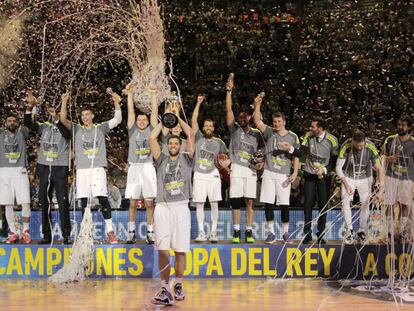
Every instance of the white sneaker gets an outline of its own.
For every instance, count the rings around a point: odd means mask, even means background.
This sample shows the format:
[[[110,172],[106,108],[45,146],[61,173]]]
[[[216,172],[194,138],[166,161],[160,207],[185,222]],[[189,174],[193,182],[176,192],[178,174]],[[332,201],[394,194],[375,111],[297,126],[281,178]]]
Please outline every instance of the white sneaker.
[[[203,242],[207,241],[207,239],[206,234],[202,231],[200,232],[199,233],[196,239],[194,240],[197,242]]]
[[[218,242],[217,233],[216,231],[212,231],[211,230],[209,239],[211,243],[216,243]]]

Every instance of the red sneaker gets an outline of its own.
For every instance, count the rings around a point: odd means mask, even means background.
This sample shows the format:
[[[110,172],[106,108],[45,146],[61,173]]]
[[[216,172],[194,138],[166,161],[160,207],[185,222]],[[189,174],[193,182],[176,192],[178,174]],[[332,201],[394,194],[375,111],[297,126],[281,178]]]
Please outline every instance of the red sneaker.
[[[20,238],[18,234],[14,233],[10,233],[8,236],[8,238],[6,242],[8,244],[13,244],[18,242]]]
[[[114,231],[111,231],[107,233],[109,243],[112,244],[117,244],[118,242],[118,241],[114,233]]]
[[[30,236],[29,229],[28,231],[27,229],[23,231],[22,238],[25,244],[27,244],[31,243],[32,240]]]

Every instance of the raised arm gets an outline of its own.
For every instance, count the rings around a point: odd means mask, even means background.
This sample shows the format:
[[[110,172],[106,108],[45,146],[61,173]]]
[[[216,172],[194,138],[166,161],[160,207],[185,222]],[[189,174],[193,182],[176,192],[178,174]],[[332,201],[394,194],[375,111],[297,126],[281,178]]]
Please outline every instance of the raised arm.
[[[173,111],[173,106],[176,106],[172,103],[168,102],[165,108],[165,113],[172,113]],[[168,135],[170,129],[163,126],[161,132],[164,137]]]
[[[262,121],[261,106],[263,99],[263,98],[260,94],[256,96],[254,100],[254,110],[253,119],[256,127],[263,133],[265,132],[267,125]]]
[[[28,128],[33,132],[37,132],[39,128],[39,126],[37,122],[33,122],[32,117],[32,112],[34,107],[36,106],[37,102],[36,98],[33,95],[31,90],[28,90],[27,93],[25,100],[26,102],[26,111],[24,117],[24,126]]]
[[[71,137],[71,130],[70,130],[59,120],[59,116],[57,113],[56,109],[53,107],[49,107],[48,110],[47,110],[52,120],[58,129],[62,136],[63,137],[66,139],[70,139]]]
[[[132,83],[130,83],[125,87],[124,92],[127,96],[127,108],[128,112],[127,127],[129,129],[131,129],[135,122],[136,117],[135,112],[133,100],[133,90]]]
[[[150,122],[151,126],[155,128],[158,124],[159,123],[158,118],[158,114],[159,114],[158,110],[157,93],[155,88],[151,88],[150,87],[149,92],[151,96],[151,109]]]
[[[122,115],[120,106],[121,98],[118,94],[109,89],[108,88],[107,92],[111,97],[113,101],[115,110],[113,118],[109,120],[109,128],[112,129],[119,125],[122,121]]]
[[[67,92],[61,95],[61,106],[60,117],[60,121],[69,129],[71,129],[72,123],[71,121],[67,119],[67,106],[69,99],[70,94]]]
[[[199,130],[198,119],[200,107],[203,102],[204,102],[206,96],[200,95],[197,97],[197,102],[192,115],[192,121],[191,126],[194,133],[195,133]]]
[[[182,119],[181,119],[179,115],[177,115],[178,119],[180,125],[187,137],[186,149],[186,153],[188,154],[190,158],[192,158],[194,153],[194,144],[195,140],[194,137],[194,133],[191,127]]]
[[[151,132],[149,140],[151,152],[154,159],[158,159],[159,158],[161,154],[161,150],[160,146],[158,142],[158,136],[160,135],[162,127],[163,127],[161,122],[157,124],[157,125]]]
[[[226,84],[226,125],[229,126],[233,124],[234,122],[234,113],[232,109],[232,91],[234,87],[234,75],[231,73],[229,76],[229,77]]]

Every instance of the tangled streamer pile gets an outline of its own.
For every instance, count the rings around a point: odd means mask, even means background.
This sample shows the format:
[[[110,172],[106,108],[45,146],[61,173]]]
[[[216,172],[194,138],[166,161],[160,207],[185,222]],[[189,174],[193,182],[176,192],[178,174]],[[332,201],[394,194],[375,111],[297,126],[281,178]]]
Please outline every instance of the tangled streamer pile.
[[[57,283],[64,283],[85,280],[90,273],[90,264],[93,259],[94,245],[92,229],[93,229],[92,216],[90,207],[89,205],[86,209],[81,223],[79,235],[74,243],[71,256],[69,262],[55,274],[50,277],[50,281]]]

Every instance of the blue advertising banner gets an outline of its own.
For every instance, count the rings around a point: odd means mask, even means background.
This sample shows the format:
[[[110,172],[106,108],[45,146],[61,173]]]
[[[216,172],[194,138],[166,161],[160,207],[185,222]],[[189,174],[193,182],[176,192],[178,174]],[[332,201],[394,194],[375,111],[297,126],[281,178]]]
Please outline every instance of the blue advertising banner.
[[[403,277],[409,276],[412,272],[412,260],[410,251],[397,245],[394,253],[389,253],[386,246],[369,245],[362,247],[355,246],[327,245],[319,247],[300,246],[289,244],[268,245],[260,244],[249,245],[213,244],[192,245],[186,257],[186,269],[184,273],[185,277],[196,278],[215,278],[286,277],[290,278],[325,277],[355,279],[386,278],[392,274]],[[96,244],[95,250],[90,269],[90,276],[96,278],[114,277],[131,278],[158,278],[157,253],[151,245],[114,245]],[[0,278],[45,278],[53,274],[69,260],[71,252],[71,246],[57,245],[53,247],[34,245],[9,245],[1,244],[0,249]],[[175,252],[171,251],[171,262],[173,266]],[[174,274],[173,268],[170,274]]]
[[[342,233],[344,229],[343,219],[341,210],[333,209],[327,215],[327,228],[326,239],[331,240],[342,240]],[[217,233],[219,240],[230,240],[233,233],[232,215],[230,210],[220,210]],[[115,230],[117,235],[120,240],[126,240],[128,233],[128,211],[124,210],[114,210],[112,214]],[[302,210],[290,210],[290,226],[289,231],[294,239],[303,238],[302,228],[304,223],[304,215]],[[263,209],[259,209],[255,211],[255,217],[253,225],[253,234],[256,239],[263,240],[266,238],[266,227],[265,214]],[[98,241],[103,241],[106,237],[104,233],[104,221],[102,215],[99,211],[93,211],[93,231],[94,239]],[[32,238],[36,240],[42,238],[41,212],[37,211],[32,212],[30,227]],[[139,240],[145,239],[147,230],[145,221],[146,219],[145,210],[138,210],[136,222],[136,235]],[[80,211],[75,212],[71,212],[72,235],[73,240],[77,235],[82,216]],[[52,211],[52,225],[54,237],[57,239],[62,239],[62,233],[60,225],[58,221],[59,217],[58,212]],[[198,233],[198,228],[195,211],[191,210],[191,215],[192,221],[191,238],[194,240]],[[281,239],[280,229],[281,221],[280,210],[275,210],[275,228],[276,236]],[[205,210],[205,232],[210,233],[211,215],[210,210]],[[245,228],[245,211],[241,210],[241,229]],[[316,221],[313,222],[313,232],[316,232]],[[319,214],[315,210],[313,216],[315,219]],[[357,230],[358,226],[356,221],[354,230]],[[17,217],[20,218],[20,213],[16,213]]]

